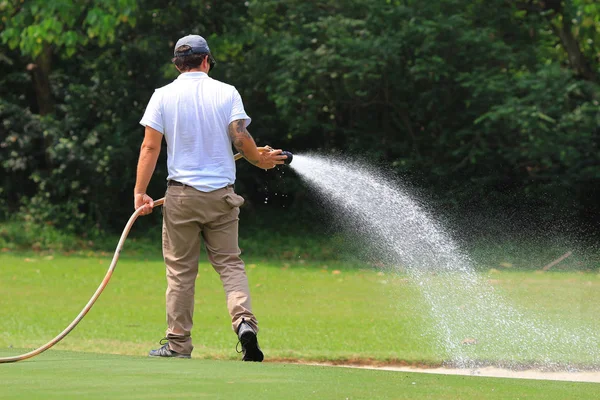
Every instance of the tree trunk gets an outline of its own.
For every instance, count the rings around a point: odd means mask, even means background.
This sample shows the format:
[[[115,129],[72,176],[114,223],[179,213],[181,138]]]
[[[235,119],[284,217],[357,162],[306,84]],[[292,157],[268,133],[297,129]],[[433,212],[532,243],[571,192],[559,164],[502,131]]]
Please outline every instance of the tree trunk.
[[[41,54],[37,56],[33,63],[28,65],[27,68],[31,73],[38,107],[38,113],[43,116],[52,113],[54,110],[54,102],[52,96],[49,76],[51,71],[52,49],[50,45],[46,44]]]
[[[579,75],[585,79],[594,82],[598,81],[596,75],[590,66],[582,52],[576,39],[573,34],[571,20],[570,22],[568,15],[562,14],[562,27],[552,24],[552,27],[554,31],[559,37],[564,48],[568,56],[570,65],[576,72]]]
[[[578,42],[573,33],[572,27],[571,16],[564,6],[563,0],[547,0],[539,1],[531,0],[523,1],[516,1],[516,8],[518,9],[533,13],[544,13],[553,31],[559,38],[564,49],[567,54],[571,68],[581,77],[589,81],[598,82],[598,76],[591,67],[581,50]],[[555,22],[558,15],[561,17],[561,23]]]
[[[53,113],[55,107],[51,89],[49,76],[51,71],[52,52],[52,48],[49,44],[45,44],[42,53],[35,58],[34,63],[27,64],[27,70],[31,72],[38,108],[38,115],[43,116]],[[49,135],[43,138],[41,143],[44,156],[45,166],[46,170],[51,170],[53,166],[53,162],[49,150],[53,143],[53,138]]]

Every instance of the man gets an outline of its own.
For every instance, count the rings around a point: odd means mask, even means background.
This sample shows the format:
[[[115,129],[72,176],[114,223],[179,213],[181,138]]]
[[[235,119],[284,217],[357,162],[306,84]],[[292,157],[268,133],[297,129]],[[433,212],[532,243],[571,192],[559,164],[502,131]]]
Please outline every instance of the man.
[[[168,182],[163,209],[163,256],[166,264],[167,286],[166,299],[167,321],[166,343],[158,349],[150,351],[149,356],[190,358],[193,348],[191,336],[195,285],[202,237],[211,263],[220,276],[226,295],[233,328],[241,342],[244,361],[263,361],[263,355],[257,341],[258,323],[252,311],[248,282],[238,244],[238,214],[244,199],[234,192],[235,166],[232,144],[245,159],[259,168],[270,169],[285,162],[286,156],[268,147],[259,149],[247,129],[251,119],[245,112],[241,98],[235,87],[210,78],[207,73],[215,63],[206,40],[199,35],[188,35],[176,42],[173,61],[180,74],[175,81],[155,91],[150,100],[140,124],[145,126],[145,135],[140,152],[134,196],[134,209],[142,208],[141,215],[151,214],[154,202],[145,192],[159,156],[163,135],[167,145]]]

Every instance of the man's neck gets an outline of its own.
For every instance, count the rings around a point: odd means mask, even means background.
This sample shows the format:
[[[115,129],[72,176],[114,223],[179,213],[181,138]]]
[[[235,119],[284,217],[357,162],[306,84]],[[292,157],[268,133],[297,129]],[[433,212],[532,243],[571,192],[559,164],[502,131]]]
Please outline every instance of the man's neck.
[[[202,72],[206,73],[209,71],[204,70],[201,68],[194,68],[183,72],[181,73],[192,72]]]

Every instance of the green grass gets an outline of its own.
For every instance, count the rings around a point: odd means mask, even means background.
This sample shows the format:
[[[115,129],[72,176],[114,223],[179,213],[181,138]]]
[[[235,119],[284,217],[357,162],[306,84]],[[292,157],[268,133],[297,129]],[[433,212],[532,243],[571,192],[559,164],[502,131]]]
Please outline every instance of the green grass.
[[[246,260],[255,310],[261,325],[260,339],[268,363],[252,364],[229,361],[241,358],[235,351],[237,340],[231,329],[220,280],[209,264],[201,263],[197,283],[193,360],[156,360],[145,357],[149,349],[156,347],[165,330],[164,299],[165,283],[163,262],[151,254],[147,259],[125,251],[110,283],[96,304],[75,330],[54,348],[33,359],[14,364],[0,365],[0,388],[0,398],[34,399],[71,398],[168,398],[179,397],[222,398],[245,395],[263,399],[404,399],[534,399],[593,398],[599,387],[594,384],[517,380],[376,371],[283,364],[272,361],[317,361],[439,365],[445,358],[435,344],[434,323],[418,290],[406,276],[338,262],[265,262],[259,259]],[[19,354],[42,345],[62,331],[80,311],[103,278],[110,261],[108,256],[47,255],[4,252],[0,257],[0,357]],[[507,270],[491,271],[486,277],[499,293],[524,309],[543,313],[568,328],[574,317],[581,321],[595,321],[600,312],[600,276],[595,273],[569,272],[536,273]]]
[[[418,298],[418,293],[401,277],[381,274],[369,269],[343,269],[341,264],[277,264],[248,262],[247,266],[254,306],[261,328],[261,344],[271,359],[346,360],[371,358],[379,360],[404,360],[411,363],[435,362],[435,355],[422,333],[427,324],[420,304],[393,300],[399,298]],[[109,263],[109,258],[51,256],[41,257],[5,254],[0,257],[0,291],[3,295],[0,317],[4,322],[1,329],[0,347],[32,348],[41,345],[61,331],[78,313],[101,281]],[[154,260],[140,261],[125,257],[119,262],[111,281],[93,308],[76,329],[56,347],[61,349],[143,355],[163,337],[165,326],[164,303],[165,282],[163,262]],[[209,264],[201,263],[196,290],[195,326],[193,333],[196,357],[226,359],[239,358],[234,350],[237,340],[231,329],[222,287],[217,275]]]
[[[445,355],[436,347],[435,324],[430,318],[426,304],[416,287],[407,277],[339,263],[269,263],[249,260],[247,267],[255,313],[259,317],[261,345],[272,360],[349,361],[440,365]],[[0,347],[37,348],[63,330],[82,309],[103,278],[110,261],[108,257],[45,256],[5,253],[0,256],[0,319],[4,322],[0,328]],[[55,348],[65,350],[134,355],[143,355],[163,337],[165,328],[164,300],[165,282],[163,261],[129,258],[126,253],[119,262],[111,281],[93,308],[74,331]],[[543,315],[568,331],[576,323],[593,323],[600,314],[600,275],[591,273],[561,272],[540,274],[533,272],[500,271],[489,274],[490,281],[498,293],[526,311]],[[209,264],[201,263],[197,282],[194,339],[194,357],[209,359],[238,359],[238,355],[234,350],[237,340],[231,329],[220,280]]]
[[[159,399],[192,398],[227,399],[236,398],[279,399],[437,399],[582,399],[595,398],[598,393],[598,384],[439,375],[285,364],[250,363],[202,360],[169,360],[127,356],[104,355],[49,350],[34,360],[11,364],[0,365],[0,399]],[[7,356],[6,352],[0,351],[0,356]]]

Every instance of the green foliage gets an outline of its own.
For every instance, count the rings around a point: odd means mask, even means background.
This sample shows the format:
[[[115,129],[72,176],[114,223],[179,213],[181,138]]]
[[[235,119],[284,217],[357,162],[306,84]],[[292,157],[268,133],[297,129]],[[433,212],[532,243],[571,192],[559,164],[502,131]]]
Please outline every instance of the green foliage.
[[[600,8],[593,0],[556,2],[484,0],[391,1],[355,0],[309,2],[268,0],[246,2],[189,0],[170,3],[146,0],[1,2],[0,97],[0,160],[1,178],[0,218],[17,217],[80,233],[89,229],[117,231],[130,214],[138,150],[143,132],[138,122],[153,90],[169,82],[177,75],[169,60],[176,38],[194,32],[207,37],[219,64],[211,76],[237,86],[254,121],[250,129],[257,142],[301,153],[306,151],[335,152],[358,156],[413,179],[441,200],[439,205],[457,208],[475,199],[480,205],[509,206],[519,197],[525,206],[547,208],[550,214],[583,219],[598,212],[600,93],[599,76]],[[317,221],[321,215],[312,211],[316,204],[298,179],[288,174],[282,186],[282,173],[267,173],[240,164],[236,189],[248,199],[246,213],[259,215],[268,211],[292,222],[305,217]],[[164,192],[165,162],[163,154],[149,190],[157,199]],[[274,211],[273,202],[263,206],[263,199],[275,191],[284,197],[285,212]],[[151,226],[158,220],[142,220],[139,224]]]
[[[20,214],[12,217],[10,221],[0,224],[0,249],[41,252],[64,252],[85,254],[89,252],[111,254],[115,249],[120,236],[109,234],[93,229],[76,234],[72,233],[75,229],[58,228],[48,221],[56,219],[51,215],[46,214],[40,215],[40,211],[52,210],[59,215],[63,211],[57,207],[42,207],[27,203],[28,208],[24,206]],[[357,251],[351,248],[341,235],[329,235],[324,232],[293,231],[283,234],[273,229],[265,229],[264,225],[259,229],[244,222],[240,229],[240,245],[243,259],[255,259],[259,258],[292,262],[319,262],[356,260]],[[124,247],[128,254],[134,254],[155,259],[161,259],[161,234],[160,229],[145,230],[136,224],[129,236]]]
[[[501,204],[518,192],[531,205],[548,207],[551,212],[575,214],[589,206],[600,172],[598,157],[599,86],[582,80],[560,65],[566,54],[558,62],[548,59],[548,54],[557,52],[549,41],[548,22],[523,13],[506,2],[472,2],[468,8],[460,1],[386,3],[353,1],[348,3],[364,6],[360,10],[344,4],[326,3],[316,11],[307,6],[282,7],[278,2],[261,2],[250,9],[267,43],[269,63],[277,66],[273,75],[264,78],[268,97],[287,124],[287,137],[293,148],[308,143],[323,149],[337,149],[367,156],[395,166],[402,174],[425,176],[424,180],[445,192],[446,203],[461,204],[477,195],[483,202]],[[580,199],[573,208],[573,195]],[[280,18],[266,18],[271,12]],[[501,196],[487,196],[494,191]]]
[[[600,121],[599,105],[588,85],[575,79],[568,73],[555,66],[548,66],[532,73],[524,72],[514,77],[503,91],[504,102],[493,106],[489,111],[481,115],[475,122],[489,137],[501,130],[504,134],[494,146],[501,149],[500,153],[504,161],[517,166],[524,175],[522,179],[542,180],[547,182],[558,176],[565,181],[576,179],[585,181],[600,178],[600,170],[595,170],[584,160],[593,160],[598,158],[598,135],[596,130]]]
[[[27,2],[7,1],[0,2],[0,10],[3,16],[2,20],[3,28],[0,39],[12,49],[18,48],[22,54],[35,58],[42,53],[44,46],[51,45],[58,51],[69,57],[74,54],[79,46],[85,46],[92,40],[103,46],[114,41],[119,25],[125,23],[135,27],[136,19],[137,1],[133,0],[85,1],[65,1],[28,0]]]
[[[86,249],[89,242],[60,230],[56,229],[54,226],[38,222],[34,220],[6,223],[0,224],[0,247],[3,251],[16,250],[50,251],[55,252],[70,251],[75,249],[79,250]]]
[[[328,261],[333,260],[338,261],[350,258],[352,252],[345,245],[342,237],[332,235],[328,236],[320,232],[306,232],[302,234],[298,233],[293,234],[278,232],[274,229],[246,229],[242,226],[240,237],[240,246],[243,258],[266,258],[272,260],[279,260],[295,262],[302,261]]]

